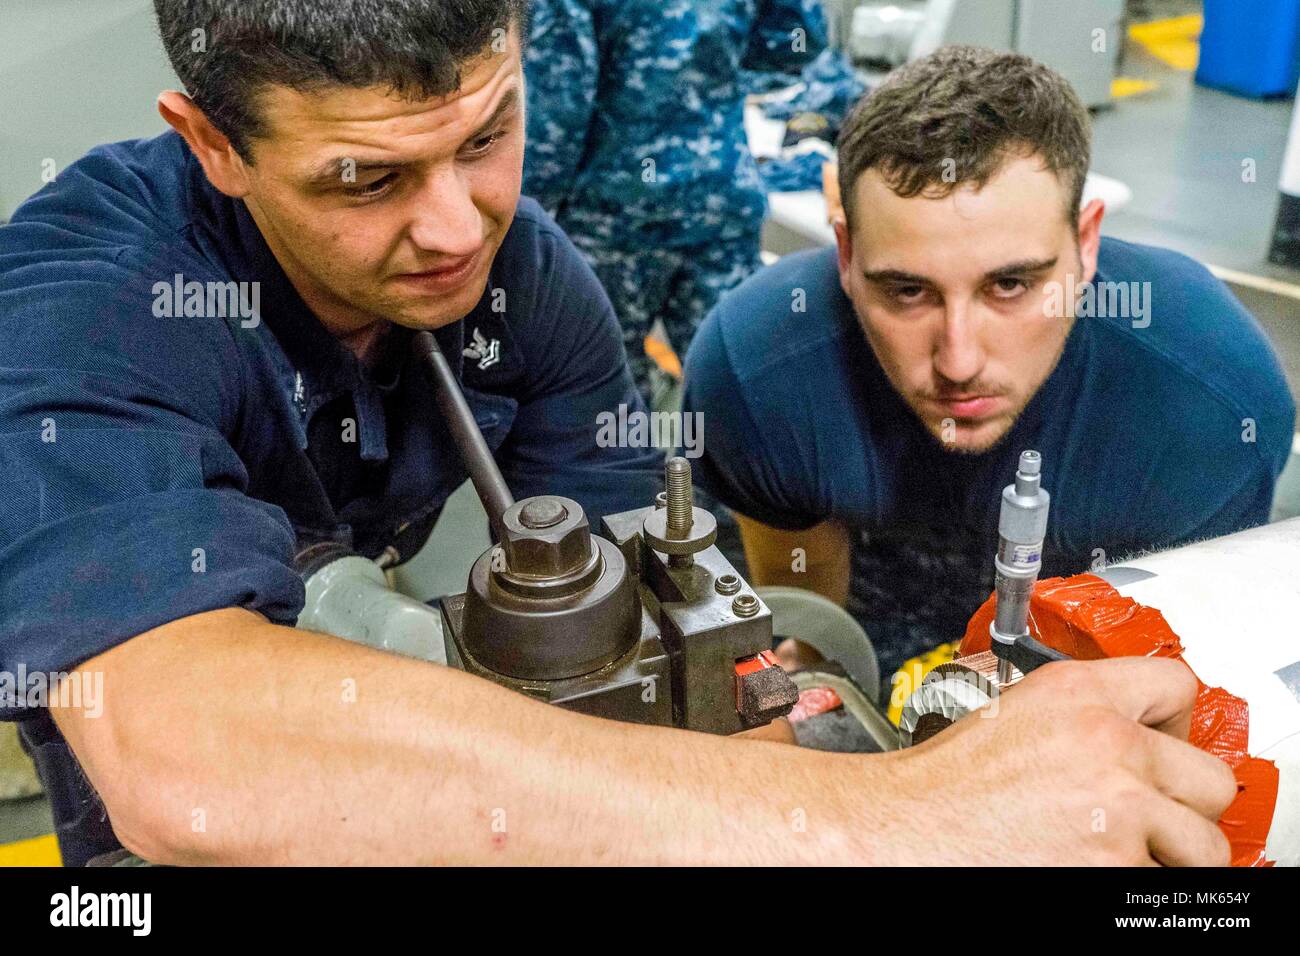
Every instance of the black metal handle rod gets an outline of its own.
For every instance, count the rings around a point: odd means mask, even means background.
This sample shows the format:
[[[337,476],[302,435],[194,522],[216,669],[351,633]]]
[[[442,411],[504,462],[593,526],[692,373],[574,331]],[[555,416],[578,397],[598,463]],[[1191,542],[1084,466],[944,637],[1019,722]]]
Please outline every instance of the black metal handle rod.
[[[418,357],[423,360],[429,372],[440,411],[448,427],[475,489],[484,507],[498,541],[504,540],[503,514],[514,504],[514,499],[496,464],[444,353],[430,331],[418,331],[413,338],[413,346]]]

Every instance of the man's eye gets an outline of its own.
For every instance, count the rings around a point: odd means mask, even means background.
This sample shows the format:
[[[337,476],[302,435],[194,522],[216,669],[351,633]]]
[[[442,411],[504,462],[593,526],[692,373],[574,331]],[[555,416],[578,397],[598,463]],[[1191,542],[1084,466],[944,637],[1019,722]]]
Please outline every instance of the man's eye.
[[[395,180],[397,173],[390,173],[376,180],[363,185],[349,187],[345,190],[349,195],[360,198],[373,198],[386,192]]]
[[[891,288],[888,293],[891,298],[900,303],[905,304],[912,304],[921,300],[924,296],[926,291],[925,287],[917,285],[909,285],[907,286],[899,286]]]
[[[999,278],[993,284],[993,290],[996,297],[1001,298],[1014,298],[1028,289],[1028,285],[1024,280],[1017,278]]]
[[[470,156],[479,156],[487,153],[496,143],[500,139],[505,135],[503,131],[498,131],[488,135],[478,137],[468,142],[464,148],[464,152]]]

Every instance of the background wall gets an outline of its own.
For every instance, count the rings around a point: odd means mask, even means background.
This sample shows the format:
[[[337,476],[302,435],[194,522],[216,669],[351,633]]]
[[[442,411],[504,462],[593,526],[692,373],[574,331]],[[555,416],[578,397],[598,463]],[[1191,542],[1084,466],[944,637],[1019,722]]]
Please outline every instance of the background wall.
[[[0,0],[0,149],[0,219],[7,219],[22,201],[43,186],[43,161],[52,159],[58,172],[99,143],[154,135],[166,128],[153,105],[160,90],[181,86],[167,62],[153,24],[152,0]]]

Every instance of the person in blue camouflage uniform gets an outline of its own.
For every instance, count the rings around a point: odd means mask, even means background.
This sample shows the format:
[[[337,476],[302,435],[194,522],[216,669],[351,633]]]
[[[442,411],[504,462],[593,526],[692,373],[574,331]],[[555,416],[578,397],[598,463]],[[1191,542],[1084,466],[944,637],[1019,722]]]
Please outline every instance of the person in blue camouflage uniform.
[[[642,342],[656,318],[662,319],[673,349],[683,357],[694,331],[720,296],[759,267],[760,231],[766,208],[765,190],[743,130],[743,102],[755,76],[773,73],[796,74],[827,46],[826,22],[818,0],[534,0],[526,62],[528,147],[523,188],[550,212],[592,264],[622,321],[629,362],[636,380],[649,399],[649,362]]]

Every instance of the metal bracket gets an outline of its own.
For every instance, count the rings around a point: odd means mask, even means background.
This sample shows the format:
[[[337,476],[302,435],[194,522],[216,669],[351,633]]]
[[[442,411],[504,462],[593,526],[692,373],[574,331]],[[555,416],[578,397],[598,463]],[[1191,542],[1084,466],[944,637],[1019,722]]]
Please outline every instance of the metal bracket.
[[[1008,661],[1026,675],[1038,667],[1055,661],[1070,660],[1069,656],[1046,645],[1029,635],[1022,635],[1013,643],[1008,644],[998,640],[992,640],[992,651],[999,659]]]

